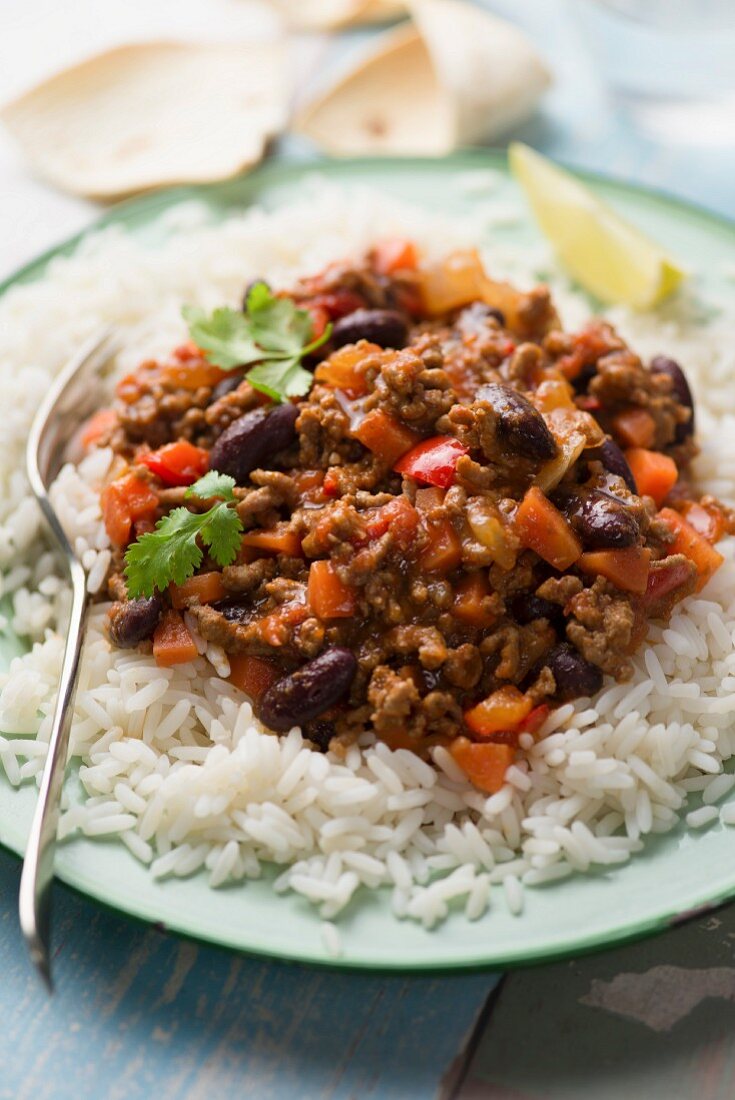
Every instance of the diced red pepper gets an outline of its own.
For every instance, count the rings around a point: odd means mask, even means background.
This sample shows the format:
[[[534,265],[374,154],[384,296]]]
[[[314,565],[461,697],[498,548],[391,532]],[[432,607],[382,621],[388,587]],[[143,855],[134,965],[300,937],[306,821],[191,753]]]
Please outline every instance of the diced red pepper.
[[[125,547],[130,539],[133,524],[143,520],[152,520],[158,508],[158,496],[148,483],[133,473],[129,473],[107,485],[102,491],[100,503],[106,530],[111,542],[118,547]]]
[[[518,733],[529,733],[535,736],[544,724],[550,712],[550,708],[549,704],[544,703],[535,707],[520,724],[518,728]]]
[[[454,483],[456,472],[456,467],[461,457],[469,453],[467,448],[456,438],[449,436],[435,436],[418,444],[400,458],[393,468],[396,472],[410,476],[419,481],[442,488],[447,488]]]
[[[189,486],[205,474],[209,467],[209,452],[182,439],[141,456],[138,461],[150,470],[168,486]]]
[[[335,321],[365,306],[365,302],[361,295],[349,289],[340,289],[334,291],[316,294],[302,306],[310,311],[316,308],[326,313],[329,320]]]
[[[330,321],[329,313],[322,306],[312,303],[310,303],[305,307],[311,318],[312,327],[311,340],[319,339],[324,333]]]
[[[322,620],[353,617],[355,611],[355,592],[341,580],[330,560],[319,560],[311,562],[307,592],[307,601],[314,614]]]

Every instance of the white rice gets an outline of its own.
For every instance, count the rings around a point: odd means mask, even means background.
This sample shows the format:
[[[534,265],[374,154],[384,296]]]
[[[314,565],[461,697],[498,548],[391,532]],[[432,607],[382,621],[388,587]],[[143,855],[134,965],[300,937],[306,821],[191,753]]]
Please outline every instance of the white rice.
[[[361,888],[389,887],[394,916],[432,927],[458,905],[470,921],[488,912],[494,883],[512,915],[522,914],[524,886],[542,886],[589,868],[622,863],[642,847],[641,837],[673,828],[683,812],[690,827],[735,823],[735,805],[715,806],[735,784],[722,767],[735,753],[735,539],[721,543],[726,562],[704,592],[680,605],[667,628],[654,625],[628,685],[606,684],[597,698],[559,707],[548,719],[542,740],[524,739],[525,758],[511,768],[504,789],[489,798],[469,785],[446,749],[435,750],[435,769],[402,750],[393,752],[367,735],[342,759],[306,749],[297,729],[280,739],[262,731],[242,695],[226,681],[230,666],[222,650],[199,639],[195,661],[164,671],[149,656],[110,650],[103,631],[108,604],[96,604],[90,618],[72,735],[85,801],[65,796],[60,835],[117,836],[156,878],[205,872],[212,887],[259,877],[264,862],[283,865],[275,890],[297,892],[319,909],[324,950],[337,957],[343,948],[333,921]],[[39,394],[80,341],[104,323],[126,328],[121,370],[169,348],[185,336],[178,311],[183,301],[212,306],[237,299],[246,280],[260,275],[282,284],[339,256],[359,253],[377,236],[408,233],[433,255],[477,241],[479,219],[470,201],[467,219],[456,222],[366,190],[346,192],[321,182],[295,204],[270,214],[257,209],[210,227],[193,205],[168,218],[187,228],[155,251],[111,228],[84,242],[74,257],[54,260],[44,281],[11,290],[0,303],[0,392],[4,409],[0,475],[0,593],[7,597],[6,621],[33,646],[0,680],[0,765],[13,786],[40,777],[62,651],[69,596],[55,556],[47,548],[22,470],[23,447]],[[732,315],[722,311],[704,323],[695,300],[686,298],[651,316],[612,311],[614,321],[645,356],[663,350],[682,360],[696,389],[703,453],[696,466],[701,488],[735,499],[735,371]],[[90,590],[101,590],[111,553],[100,515],[98,489],[113,456],[101,450],[59,474],[54,503],[88,572]],[[489,228],[519,214],[485,194],[481,205],[489,270],[528,285],[536,269],[554,270],[546,249],[493,244]],[[584,321],[587,308],[558,275],[555,290],[567,328]],[[687,798],[701,791],[703,806],[687,812]]]

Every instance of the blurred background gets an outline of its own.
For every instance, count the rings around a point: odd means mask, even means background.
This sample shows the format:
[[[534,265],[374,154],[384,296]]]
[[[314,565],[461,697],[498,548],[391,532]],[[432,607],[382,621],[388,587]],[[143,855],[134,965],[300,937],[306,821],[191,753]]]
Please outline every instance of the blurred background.
[[[605,172],[624,179],[661,187],[726,214],[735,214],[735,195],[731,183],[735,169],[735,4],[730,0],[476,0],[477,5],[520,28],[550,71],[552,83],[530,116],[491,140],[502,145],[508,137],[518,138],[571,165]],[[0,103],[12,99],[63,68],[123,42],[282,42],[287,53],[288,108],[295,113],[373,50],[387,32],[386,23],[304,31],[298,24],[338,21],[348,8],[359,9],[361,0],[142,0],[65,0],[2,0],[3,63],[0,67]],[[50,243],[85,225],[93,208],[88,201],[56,190],[36,178],[17,142],[0,126],[0,179],[5,200],[0,215],[6,273]],[[311,157],[319,151],[307,137],[286,133],[269,146],[269,152]],[[179,109],[187,112],[185,95]]]

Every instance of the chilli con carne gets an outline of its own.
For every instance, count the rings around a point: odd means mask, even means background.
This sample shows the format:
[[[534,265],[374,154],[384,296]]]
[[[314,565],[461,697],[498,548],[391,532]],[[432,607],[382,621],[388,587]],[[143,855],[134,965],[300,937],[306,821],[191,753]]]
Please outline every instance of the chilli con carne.
[[[191,342],[163,361],[147,361],[120,383],[114,411],[94,418],[85,436],[86,446],[111,445],[117,456],[113,479],[102,489],[103,516],[116,553],[109,579],[111,641],[119,647],[149,646],[162,666],[190,660],[197,653],[184,613],[203,638],[224,648],[230,659],[232,681],[252,698],[263,723],[279,733],[299,724],[317,747],[345,745],[367,726],[390,745],[425,753],[432,744],[447,744],[461,768],[483,791],[497,790],[523,732],[535,735],[558,702],[595,694],[605,673],[624,682],[651,618],[668,618],[675,603],[703,586],[723,560],[713,544],[732,527],[732,515],[712,498],[698,499],[687,479],[695,449],[692,396],[680,365],[661,355],[645,365],[605,320],[594,320],[575,335],[563,331],[546,287],[523,293],[488,278],[475,252],[452,253],[443,263],[422,266],[410,242],[382,242],[358,264],[338,264],[274,297],[259,288],[257,298],[280,321],[281,341],[309,392],[274,394],[246,377],[258,351],[239,366]],[[189,540],[177,575],[164,573],[145,595],[130,569],[173,532]],[[242,321],[219,318],[219,328],[244,333]],[[217,546],[217,525],[228,530],[228,552]]]

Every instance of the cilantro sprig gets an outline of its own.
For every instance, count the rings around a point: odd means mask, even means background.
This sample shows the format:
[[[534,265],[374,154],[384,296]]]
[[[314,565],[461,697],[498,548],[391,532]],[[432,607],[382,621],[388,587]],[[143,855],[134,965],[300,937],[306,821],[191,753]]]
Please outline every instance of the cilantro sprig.
[[[186,497],[207,501],[216,497],[221,499],[206,511],[199,513],[191,512],[185,507],[176,508],[158,521],[154,531],[145,534],[129,546],[125,555],[125,574],[130,598],[149,597],[157,590],[163,592],[171,582],[179,586],[193,575],[203,560],[203,547],[207,547],[212,559],[222,567],[232,564],[239,550],[242,523],[233,505],[235,480],[216,471],[210,471],[186,490]]]
[[[308,311],[298,308],[291,299],[275,297],[264,282],[257,282],[249,289],[243,313],[227,307],[216,309],[209,315],[199,307],[185,306],[182,312],[192,339],[204,352],[211,363],[227,371],[239,367],[252,365],[246,376],[252,386],[278,402],[307,393],[313,381],[313,375],[301,366],[303,358],[324,344],[331,334],[332,325],[327,325],[322,335],[314,339],[312,319]]]

